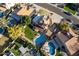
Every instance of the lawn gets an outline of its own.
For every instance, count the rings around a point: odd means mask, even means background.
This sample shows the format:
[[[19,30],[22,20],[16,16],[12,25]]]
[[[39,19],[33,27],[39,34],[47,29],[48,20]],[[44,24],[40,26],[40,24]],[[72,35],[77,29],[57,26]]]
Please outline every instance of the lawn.
[[[11,50],[14,54],[16,56],[20,56],[21,52],[17,49],[11,49]]]
[[[76,10],[71,9],[70,6],[69,7],[68,5],[64,7],[64,11],[65,10],[73,14],[74,16],[76,12]]]
[[[25,31],[25,33],[26,37],[30,39],[31,40],[33,40],[37,33],[37,32],[32,30],[29,26],[26,26]]]

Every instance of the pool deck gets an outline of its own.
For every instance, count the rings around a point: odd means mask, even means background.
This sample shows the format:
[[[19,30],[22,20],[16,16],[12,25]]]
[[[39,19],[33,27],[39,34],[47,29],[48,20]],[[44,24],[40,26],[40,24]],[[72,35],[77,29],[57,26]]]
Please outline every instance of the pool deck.
[[[50,55],[49,51],[50,47],[49,49],[48,44],[50,42],[45,42],[45,43],[41,49],[42,52],[47,56],[51,56],[53,55]],[[53,56],[55,56],[56,54],[56,50],[55,48],[55,52]]]

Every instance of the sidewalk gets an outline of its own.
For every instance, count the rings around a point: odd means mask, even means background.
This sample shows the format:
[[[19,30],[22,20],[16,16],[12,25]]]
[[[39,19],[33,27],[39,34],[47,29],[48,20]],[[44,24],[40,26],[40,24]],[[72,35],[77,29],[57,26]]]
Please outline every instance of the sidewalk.
[[[58,8],[63,12],[64,11],[67,11],[62,8],[57,7],[57,4],[48,4],[53,6],[55,7]],[[77,13],[76,14],[72,16],[77,17],[75,18],[79,19],[79,16],[76,15]]]

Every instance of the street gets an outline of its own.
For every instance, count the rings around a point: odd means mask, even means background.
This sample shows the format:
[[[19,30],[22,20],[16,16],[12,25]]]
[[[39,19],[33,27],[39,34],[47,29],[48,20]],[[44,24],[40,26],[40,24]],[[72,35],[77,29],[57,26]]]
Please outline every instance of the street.
[[[37,5],[44,8],[49,10],[50,11],[54,12],[65,18],[72,20],[75,24],[79,24],[79,19],[77,19],[77,18],[73,16],[69,16],[65,14],[61,11],[61,9],[55,7],[46,3],[34,3]]]

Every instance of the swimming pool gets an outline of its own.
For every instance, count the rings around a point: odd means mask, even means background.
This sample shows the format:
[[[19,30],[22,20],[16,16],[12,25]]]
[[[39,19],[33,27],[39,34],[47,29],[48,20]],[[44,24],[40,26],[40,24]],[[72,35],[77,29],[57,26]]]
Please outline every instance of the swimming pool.
[[[0,10],[0,17],[3,17],[4,16],[4,12],[1,12]]]
[[[4,33],[4,29],[2,28],[0,28],[0,34],[3,34]]]
[[[46,40],[47,39],[45,35],[46,34],[40,34],[40,36],[39,37],[35,39],[35,43],[37,47],[41,47]]]
[[[50,49],[49,50],[50,55],[54,55],[55,53],[55,47],[53,43],[49,42],[48,45]]]

